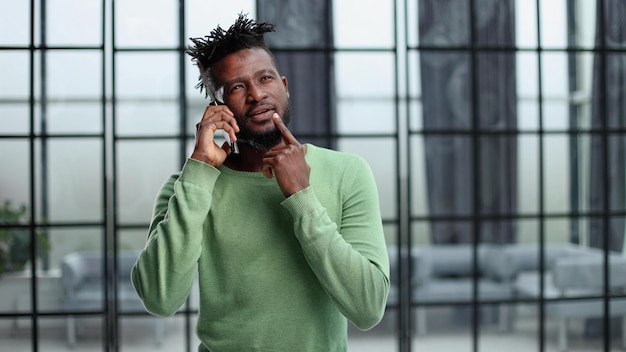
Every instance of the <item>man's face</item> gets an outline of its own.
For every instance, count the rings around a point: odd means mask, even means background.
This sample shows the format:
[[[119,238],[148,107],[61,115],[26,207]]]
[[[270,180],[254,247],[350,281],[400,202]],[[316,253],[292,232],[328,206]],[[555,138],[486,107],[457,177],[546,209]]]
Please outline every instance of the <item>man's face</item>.
[[[212,72],[218,87],[223,87],[224,95],[224,102],[234,114],[240,129],[238,138],[258,144],[267,150],[281,142],[281,136],[274,124],[272,117],[275,112],[281,117],[285,124],[289,124],[290,114],[288,100],[288,90],[286,78],[280,76],[270,55],[264,50],[260,48],[252,48],[238,51],[225,57],[213,65]]]

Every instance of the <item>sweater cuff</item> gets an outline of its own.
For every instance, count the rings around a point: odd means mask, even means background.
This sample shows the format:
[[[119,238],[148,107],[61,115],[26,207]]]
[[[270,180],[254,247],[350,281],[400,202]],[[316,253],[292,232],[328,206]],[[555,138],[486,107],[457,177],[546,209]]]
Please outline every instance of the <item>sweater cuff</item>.
[[[202,188],[212,190],[218,177],[222,173],[216,168],[203,162],[188,157],[182,169],[179,181],[196,185]]]
[[[305,215],[315,211],[322,206],[314,192],[311,186],[309,186],[284,200],[281,204],[284,207],[289,211],[294,219],[299,219]]]

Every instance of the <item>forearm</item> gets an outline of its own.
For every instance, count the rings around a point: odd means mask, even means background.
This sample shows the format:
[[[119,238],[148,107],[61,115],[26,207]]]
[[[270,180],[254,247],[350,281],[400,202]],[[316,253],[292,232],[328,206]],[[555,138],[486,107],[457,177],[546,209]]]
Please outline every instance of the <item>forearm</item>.
[[[151,223],[147,242],[132,272],[132,281],[138,294],[146,307],[152,314],[167,316],[173,314],[185,301],[192,286],[196,271],[196,264],[202,248],[202,231],[211,203],[211,191],[219,171],[196,161],[188,161],[178,178],[173,178],[164,185],[155,203],[154,215]]]
[[[340,230],[317,199],[312,189],[308,188],[286,200],[284,204],[290,211],[294,219],[295,234],[300,242],[307,262],[326,291],[335,302],[342,313],[359,328],[368,329],[376,325],[383,316],[389,287],[388,270],[388,260],[379,215],[365,216],[357,224],[349,225]]]

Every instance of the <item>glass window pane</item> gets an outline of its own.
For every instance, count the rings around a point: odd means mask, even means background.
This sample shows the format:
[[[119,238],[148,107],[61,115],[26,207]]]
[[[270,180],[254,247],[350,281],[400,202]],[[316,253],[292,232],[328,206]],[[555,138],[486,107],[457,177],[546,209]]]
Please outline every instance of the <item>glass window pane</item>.
[[[102,123],[102,108],[101,103],[97,101],[91,102],[85,102],[49,103],[47,117],[47,132],[52,133],[85,134],[103,133]]]
[[[30,146],[28,140],[0,139],[0,165],[2,165],[2,172],[0,172],[0,204],[4,204],[5,201],[10,200],[15,205],[23,204],[26,205],[29,203],[31,191],[30,188]]]
[[[382,217],[387,218],[396,216],[397,202],[396,197],[397,191],[395,187],[395,183],[387,181],[397,179],[395,162],[396,160],[396,147],[394,139],[376,138],[361,139],[339,138],[337,145],[338,150],[355,154],[362,156],[367,161],[371,168],[377,183]]]
[[[554,212],[562,213],[570,210],[570,173],[569,136],[564,134],[557,134],[544,136],[543,174],[544,210],[549,213]]]
[[[520,214],[529,213],[536,213],[539,209],[539,182],[538,178],[539,166],[539,138],[535,135],[521,135],[517,137],[518,139],[518,174],[517,193],[519,198],[518,203],[518,210]]]
[[[568,95],[569,88],[568,87],[569,78],[568,73],[567,54],[558,52],[556,53],[546,53],[542,54],[542,92],[545,98],[560,98],[565,99]]]
[[[537,46],[537,10],[536,1],[516,0],[516,9],[515,7],[516,15],[516,20],[515,18],[516,26],[515,30],[516,36],[516,46],[524,48],[533,48]]]
[[[28,46],[30,43],[30,25],[31,14],[30,1],[0,1],[0,46]]]
[[[147,226],[144,228],[134,229],[119,229],[118,234],[118,250],[140,250],[144,248],[147,240],[148,230]],[[145,219],[145,223],[149,223],[150,219]],[[156,193],[153,197],[156,198]]]
[[[209,102],[208,100],[200,99],[189,99],[187,107],[187,117],[185,131],[187,135],[194,136],[196,130],[195,125],[201,120],[205,110]]]
[[[422,105],[421,100],[413,100],[408,103],[409,107],[409,123],[408,127],[410,132],[418,132],[423,131],[423,116]]]
[[[535,131],[539,130],[539,105],[536,99],[524,99],[520,97],[517,102],[518,125],[517,128],[523,131]]]
[[[412,237],[411,238],[413,245],[417,246],[431,244],[431,222],[422,220],[416,220],[411,222],[411,233]]]
[[[517,54],[516,61],[516,85],[517,93],[520,99],[527,99],[531,98],[536,99],[538,96],[539,79],[538,81],[538,63],[537,54],[533,53],[526,53],[522,52]]]
[[[178,32],[179,5],[177,1],[173,0],[136,0],[134,1],[124,1],[115,3],[115,45],[119,47],[175,47],[177,42]]]
[[[366,6],[359,0],[333,1],[334,39],[334,43],[337,48],[354,47],[371,48],[384,47],[394,47],[394,31],[395,27],[393,2],[387,2],[383,1],[370,3]]]
[[[46,2],[46,26],[47,24],[46,36],[47,44],[60,46],[65,45],[85,45],[94,46],[101,45],[102,39],[102,18],[103,0],[56,0]],[[80,15],[69,15],[68,9],[71,9],[71,13]]]
[[[411,157],[409,170],[411,195],[411,207],[412,215],[417,216],[425,216],[428,212],[428,201],[427,184],[425,160],[424,140],[423,136],[411,136],[410,153]]]
[[[541,22],[541,44],[545,47],[556,47],[563,48],[567,47],[567,16],[565,15],[555,16],[555,14],[567,14],[567,0],[540,0],[539,14]]]
[[[591,48],[595,46],[596,38],[595,31],[596,33],[596,14],[597,0],[592,0],[590,1],[576,1],[576,11],[578,15],[576,16],[577,25],[576,29],[577,33],[577,45],[582,47]]]
[[[152,52],[130,53],[121,52],[117,54],[116,67],[115,66],[116,92],[120,100],[131,99],[149,98],[172,99],[178,97],[179,76],[178,71],[178,54],[173,52]]]
[[[419,20],[418,24],[420,45],[444,47],[470,45],[470,5],[471,1],[467,0],[458,0],[452,4],[439,1],[422,1],[418,9],[418,16]]]
[[[68,255],[75,252],[102,252],[104,230],[101,226],[86,227],[82,226],[64,227],[54,227],[48,228],[47,233],[51,244],[48,258],[50,270],[59,271],[62,269],[63,258]]]
[[[336,93],[339,99],[359,97],[365,99],[393,98],[395,89],[394,59],[393,55],[385,53],[337,53],[335,59]]]
[[[396,128],[395,109],[394,101],[381,99],[377,100],[373,100],[346,99],[337,102],[338,117],[337,118],[337,129],[338,133],[346,134],[381,133],[395,133]]]
[[[102,141],[97,139],[50,139],[44,147],[48,156],[48,168],[45,173],[40,176],[43,183],[47,185],[47,201],[46,206],[50,213],[45,217],[51,222],[76,221],[74,222],[99,221],[103,220],[103,196]]]
[[[203,37],[209,34],[209,31],[219,25],[226,30],[236,19],[238,13],[249,14],[249,18],[256,18],[256,0],[234,0],[224,1],[217,4],[211,1],[199,0],[186,1],[185,12],[185,32],[190,37]]]
[[[456,129],[470,129],[472,124],[472,107],[471,60],[470,56],[467,52],[447,51],[429,51],[419,54],[420,64],[420,76],[422,88],[422,97],[424,125],[426,130]]]
[[[0,55],[0,77],[2,77],[3,84],[0,84],[0,97],[3,99],[28,99],[30,95],[30,55],[28,51],[10,51],[2,51],[2,55]],[[10,81],[10,85],[6,83]]]
[[[84,51],[64,50],[62,51],[48,51],[46,58],[47,71],[46,74],[46,86],[48,98],[55,99],[100,98],[102,94],[102,54],[98,51]]]
[[[423,141],[424,153],[421,157],[425,159],[424,164],[425,180],[425,192],[420,195],[428,199],[428,211],[430,216],[470,216],[473,211],[475,189],[472,182],[473,168],[478,166],[474,165],[472,152],[473,146],[471,137],[455,135],[442,136],[438,135],[427,135]],[[409,169],[413,172],[420,164],[415,164]]]
[[[124,101],[117,103],[116,127],[118,136],[162,135],[177,136],[180,129],[179,122],[179,109],[178,104],[174,101],[155,100],[153,101],[144,101],[128,102]]]
[[[123,223],[148,223],[151,217],[155,198],[163,184],[171,174],[180,171],[179,142],[174,140],[156,141],[119,141],[117,154],[118,204],[119,221]]]
[[[12,104],[8,103],[6,104],[0,104],[0,134],[19,134],[24,135],[29,132],[30,124],[30,107],[28,103],[14,103]]]
[[[550,101],[544,101],[542,106],[543,108],[543,125],[544,129],[549,130],[567,130],[570,125],[569,117],[569,109],[570,107],[567,100],[552,100]]]

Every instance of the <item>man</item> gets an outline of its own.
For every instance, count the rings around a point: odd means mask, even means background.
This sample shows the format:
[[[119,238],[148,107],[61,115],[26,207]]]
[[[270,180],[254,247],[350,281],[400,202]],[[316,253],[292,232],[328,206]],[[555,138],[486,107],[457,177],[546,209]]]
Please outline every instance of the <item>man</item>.
[[[201,342],[198,351],[316,351],[347,351],[347,318],[360,329],[370,329],[382,319],[389,286],[389,264],[383,234],[375,182],[367,164],[359,157],[299,143],[286,127],[290,119],[287,78],[280,76],[275,59],[264,42],[264,34],[275,29],[272,24],[255,22],[242,15],[226,32],[219,26],[204,38],[195,38],[188,51],[200,70],[200,87],[216,104],[209,105],[197,126],[195,148],[182,169],[167,180],[157,197],[146,246],[132,271],[132,281],[147,310],[156,315],[167,316],[174,314],[187,299],[197,272],[200,292],[197,333]],[[237,146],[215,144],[215,133],[222,130]]]

